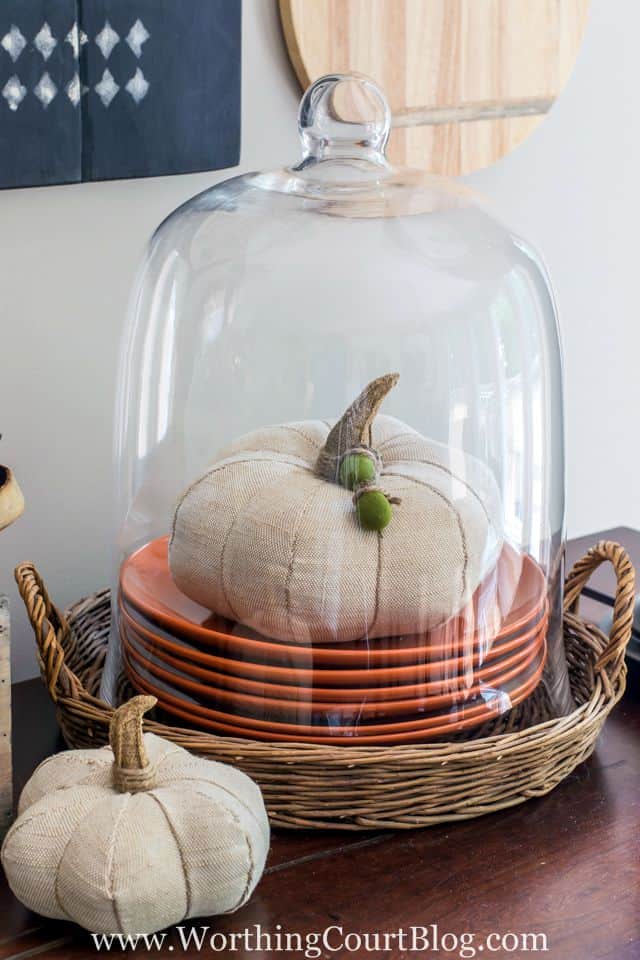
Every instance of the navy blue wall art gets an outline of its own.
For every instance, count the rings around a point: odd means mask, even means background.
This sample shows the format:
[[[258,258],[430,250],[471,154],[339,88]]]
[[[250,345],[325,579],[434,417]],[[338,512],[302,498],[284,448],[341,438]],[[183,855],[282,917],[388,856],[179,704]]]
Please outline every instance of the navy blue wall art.
[[[241,0],[0,0],[0,187],[14,187],[172,174],[226,168],[239,163],[240,138]]]

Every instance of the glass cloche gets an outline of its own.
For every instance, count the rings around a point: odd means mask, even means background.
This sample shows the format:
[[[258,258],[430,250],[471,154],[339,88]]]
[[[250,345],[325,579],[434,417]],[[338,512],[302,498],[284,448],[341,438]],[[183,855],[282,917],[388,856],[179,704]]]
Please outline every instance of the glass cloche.
[[[298,116],[303,158],[290,168],[232,178],[191,199],[156,229],[136,286],[123,352],[117,439],[119,507],[112,635],[102,695],[117,701],[125,678],[135,690],[153,694],[170,722],[246,739],[336,744],[397,744],[476,735],[492,720],[531,697],[544,696],[555,716],[572,708],[561,631],[564,488],[561,361],[554,300],[538,254],[484,211],[467,188],[419,171],[394,168],[384,156],[391,115],[381,91],[365,77],[333,75],[318,80],[304,95]]]

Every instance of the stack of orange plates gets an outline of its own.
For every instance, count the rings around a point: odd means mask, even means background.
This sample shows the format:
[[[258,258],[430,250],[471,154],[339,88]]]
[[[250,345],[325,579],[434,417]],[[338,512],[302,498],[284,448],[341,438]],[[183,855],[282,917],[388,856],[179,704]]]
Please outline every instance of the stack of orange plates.
[[[125,668],[134,689],[157,696],[161,708],[176,719],[220,734],[269,741],[296,741],[320,744],[348,743],[385,744],[418,742],[476,727],[524,699],[538,685],[545,663],[548,614],[544,573],[532,558],[505,546],[495,569],[480,587],[466,609],[446,625],[424,634],[344,643],[307,645],[273,640],[212,614],[180,592],[169,574],[166,537],[150,542],[127,559],[120,570],[119,622]]]

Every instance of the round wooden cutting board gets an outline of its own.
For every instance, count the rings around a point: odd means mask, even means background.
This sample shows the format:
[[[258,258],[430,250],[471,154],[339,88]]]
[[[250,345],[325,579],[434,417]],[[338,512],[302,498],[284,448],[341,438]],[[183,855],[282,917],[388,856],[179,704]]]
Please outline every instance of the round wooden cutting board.
[[[575,62],[585,28],[589,0],[280,0],[280,12],[289,55],[302,88],[326,73],[358,71],[372,77],[386,93],[394,118],[388,153],[394,163],[418,166],[443,175],[460,175],[489,165],[519,145],[545,116],[566,83]]]

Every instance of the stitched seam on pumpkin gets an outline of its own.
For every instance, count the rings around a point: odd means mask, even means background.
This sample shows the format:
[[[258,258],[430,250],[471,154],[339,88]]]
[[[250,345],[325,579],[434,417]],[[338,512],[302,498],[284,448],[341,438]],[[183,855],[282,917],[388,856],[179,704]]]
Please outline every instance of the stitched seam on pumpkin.
[[[169,542],[169,548],[173,543],[179,511],[188,495],[202,482],[208,479],[217,472],[233,466],[251,463],[285,463],[308,472],[314,472],[310,466],[306,466],[300,458],[285,454],[277,454],[277,461],[272,457],[247,457],[240,459],[229,460],[225,463],[214,465],[211,469],[191,483],[183,492],[179,498],[174,511]],[[281,458],[291,456],[290,460]]]
[[[372,631],[375,627],[379,615],[380,603],[380,593],[382,570],[382,532],[378,530],[378,539],[377,562],[374,602],[374,611],[372,621],[368,626],[366,636],[368,640]]]
[[[317,441],[298,428],[288,424],[284,424],[279,427],[281,429],[290,431],[302,438],[317,450],[320,450],[322,445]]]
[[[114,892],[115,868],[115,853],[116,835],[122,818],[129,803],[131,794],[124,794],[124,801],[114,824],[107,850],[106,880],[107,894],[109,899],[112,903],[116,921],[120,929],[120,933],[124,933],[122,921],[119,909]]]
[[[243,807],[246,813],[249,814],[261,831],[264,833],[263,825],[255,813],[251,806],[247,804],[244,800],[228,788],[216,781],[209,780],[204,777],[189,777],[178,773],[174,779],[165,781],[162,785],[163,787],[178,783],[197,783],[206,785],[219,790]]]
[[[324,487],[326,482],[319,479],[318,484],[314,490],[305,501],[298,516],[293,533],[292,542],[285,583],[285,609],[289,631],[293,634],[292,621],[291,604],[292,600],[291,595],[291,583],[295,561],[295,556],[297,545],[298,532],[301,524],[311,503]]]
[[[243,515],[242,508],[231,523],[224,538],[220,555],[220,584],[223,597],[234,620],[240,621],[240,617],[231,601],[225,582],[225,554],[231,537],[236,525]]]
[[[174,756],[183,752],[184,748],[174,745],[174,749],[168,751],[163,755],[159,761],[153,761],[156,767],[156,771],[158,774],[166,761]]]
[[[220,555],[220,583],[224,600],[225,600],[233,617],[236,621],[240,621],[241,617],[236,610],[230,599],[225,582],[224,570],[225,562],[225,553],[231,537],[236,525],[244,515],[244,511],[248,503],[250,503],[252,498],[248,498],[250,499],[239,509],[238,513],[232,522],[225,536]],[[280,485],[282,481],[282,475],[279,474],[268,486],[261,486],[260,492],[269,492]],[[270,460],[266,462],[274,462]]]
[[[86,819],[94,813],[92,807],[79,822],[74,827],[73,831],[65,844],[58,861],[56,869],[53,889],[54,895],[58,908],[66,919],[73,921],[73,919],[65,908],[60,899],[58,891],[58,879],[60,871],[60,867],[67,849],[72,840],[74,839],[75,831]],[[14,824],[7,836],[7,841],[39,818],[49,813],[46,809],[33,814],[29,817],[26,812]],[[72,789],[70,786],[64,789]]]
[[[406,432],[404,433],[398,434],[388,438],[377,445],[376,449],[380,452],[388,446],[388,445],[397,441],[408,439],[422,439],[421,435],[416,432]]]
[[[76,762],[73,756],[67,752],[60,752],[51,756],[40,762],[33,772],[30,779],[36,776],[37,773],[54,761],[56,766],[69,765],[74,765]],[[104,762],[96,758],[90,758],[84,761],[89,767],[101,769],[112,766],[113,761],[111,757],[105,755]],[[73,785],[85,785],[85,778],[96,772],[94,768],[85,772],[85,777],[79,780],[75,781]],[[57,791],[71,785],[63,783],[56,787],[54,791],[47,791],[48,793]]]
[[[24,811],[14,823],[11,829],[17,832],[29,823],[35,820],[42,815],[40,812],[33,813],[29,817],[29,812],[46,796],[57,796],[63,792],[73,790],[79,787],[86,787],[96,789],[100,789],[101,785],[97,784],[73,783],[62,785],[43,794],[28,807]],[[78,826],[84,821],[80,820]]]
[[[186,908],[182,920],[186,919],[191,915],[192,899],[192,890],[187,868],[177,832],[165,806],[152,789],[147,795],[154,800],[161,810],[176,844],[180,860],[185,883],[186,903]]]
[[[458,482],[464,485],[481,506],[486,518],[491,526],[492,522],[487,509],[482,499],[475,489],[463,478],[456,473],[450,468],[438,462],[421,458],[410,460],[401,458],[399,459],[392,459],[384,466],[389,468],[389,472],[393,472],[393,464],[406,464],[417,463],[433,467],[442,471]],[[407,437],[412,436],[407,433]]]
[[[62,852],[59,858],[54,881],[54,897],[59,908],[68,919],[73,920],[63,904],[59,892],[59,880],[61,867],[68,848],[74,838],[75,832],[93,813],[93,807],[86,814],[79,823],[74,826],[74,831],[70,836],[65,844]]]
[[[460,604],[466,594],[467,586],[467,574],[469,558],[465,531],[460,514],[452,502],[438,489],[427,482],[416,478],[399,473],[394,470],[393,474],[428,489],[446,503],[455,517],[461,541],[461,546],[463,557],[463,564],[459,602]]]
[[[99,763],[95,761],[89,761],[91,764],[95,764],[96,769],[89,770],[82,778],[75,780],[70,784],[60,784],[54,788],[47,790],[46,794],[42,794],[27,807],[23,811],[24,814],[44,796],[56,795],[62,791],[86,786],[91,787],[100,787],[101,783],[96,783],[86,782],[99,770],[107,770],[114,764],[112,759],[104,763]],[[57,754],[47,759],[50,760],[58,758],[59,762],[62,756]],[[69,765],[72,761],[65,761],[65,765]],[[49,761],[43,761],[42,766]]]
[[[233,811],[227,807],[222,810],[234,823],[243,837],[247,848],[249,867],[247,879],[238,903],[223,913],[225,914],[232,913],[239,909],[247,900],[256,868],[256,865],[250,840],[248,835],[242,827],[241,821]],[[210,796],[199,791],[193,791],[196,795],[210,801]]]
[[[380,591],[382,576],[382,545],[383,535],[380,530],[378,533],[378,556],[376,576],[376,582],[374,604],[374,615],[371,623],[367,628],[367,633],[360,639],[368,640],[371,632],[375,627],[379,615],[380,605]]]

